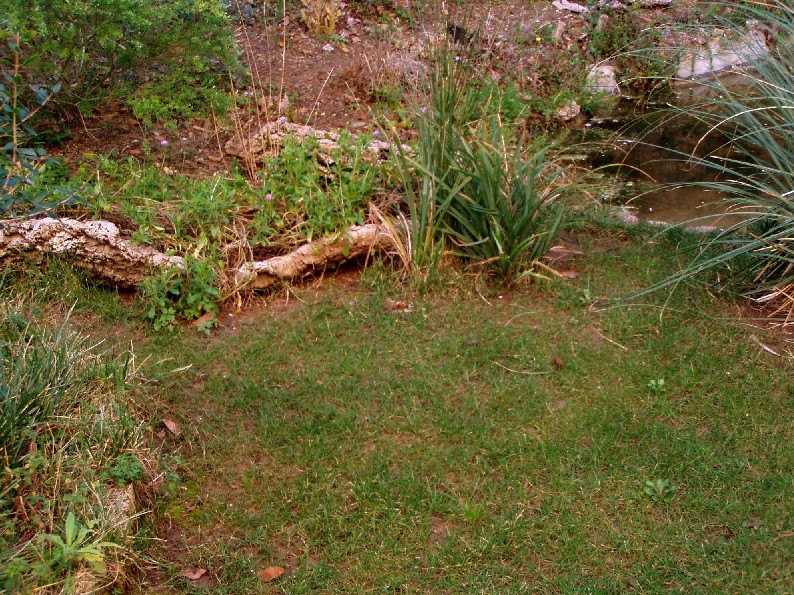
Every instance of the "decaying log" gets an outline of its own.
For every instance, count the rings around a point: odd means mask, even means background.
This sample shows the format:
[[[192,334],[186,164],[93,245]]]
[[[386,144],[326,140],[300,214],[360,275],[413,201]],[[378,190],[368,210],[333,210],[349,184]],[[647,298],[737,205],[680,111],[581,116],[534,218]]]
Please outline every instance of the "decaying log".
[[[33,255],[52,254],[64,257],[108,284],[125,288],[135,288],[155,269],[184,268],[184,258],[177,256],[168,256],[149,246],[136,245],[121,236],[116,225],[106,221],[80,221],[66,218],[58,219],[48,218],[0,221],[0,264],[6,265],[13,261]],[[246,263],[233,273],[238,287],[263,290],[280,281],[296,280],[367,254],[371,251],[388,248],[392,242],[379,225],[369,224],[361,226],[353,226],[338,236],[320,239],[303,245],[290,253],[265,260]]]
[[[336,237],[324,238],[305,244],[289,254],[275,257],[262,261],[247,263],[238,269],[237,278],[239,286],[244,285],[253,289],[264,289],[279,281],[294,280],[365,255],[374,250],[385,249],[392,245],[392,241],[379,225],[369,224],[361,226],[352,226],[343,234]]]
[[[153,268],[184,267],[182,257],[165,255],[151,246],[137,245],[122,237],[116,224],[105,221],[81,221],[65,218],[58,219],[46,217],[44,218],[0,221],[0,264],[32,255],[52,254],[66,257],[76,265],[112,285],[124,288],[133,288],[138,286]]]

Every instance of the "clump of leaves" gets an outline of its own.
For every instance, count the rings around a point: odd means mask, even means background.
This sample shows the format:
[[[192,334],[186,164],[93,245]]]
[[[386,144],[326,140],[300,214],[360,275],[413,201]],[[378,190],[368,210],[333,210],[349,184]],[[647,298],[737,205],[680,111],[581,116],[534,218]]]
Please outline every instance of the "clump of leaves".
[[[142,297],[149,304],[144,317],[153,324],[155,330],[174,330],[178,316],[188,320],[194,320],[205,314],[217,314],[221,297],[219,286],[220,281],[215,264],[211,259],[198,260],[188,256],[184,270],[176,267],[172,267],[146,279],[141,288]],[[209,330],[206,326],[203,330]]]
[[[330,35],[335,31],[337,22],[341,14],[341,4],[339,0],[300,0],[303,7],[300,11],[301,17],[309,32],[316,35]]]
[[[143,476],[144,468],[138,457],[130,453],[124,453],[111,463],[108,469],[108,476],[112,479],[120,484],[126,484],[133,483],[140,480]]]

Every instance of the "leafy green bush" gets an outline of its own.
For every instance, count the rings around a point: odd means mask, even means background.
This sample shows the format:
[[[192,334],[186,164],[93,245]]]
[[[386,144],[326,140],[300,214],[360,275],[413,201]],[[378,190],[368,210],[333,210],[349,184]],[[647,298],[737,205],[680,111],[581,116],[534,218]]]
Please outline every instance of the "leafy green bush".
[[[222,94],[218,91],[236,63],[233,36],[221,4],[216,0],[74,0],[67,2],[52,2],[48,0],[32,0],[28,2],[12,2],[7,12],[0,16],[0,28],[6,35],[21,36],[19,45],[22,56],[22,69],[25,79],[48,85],[61,84],[62,90],[53,105],[69,114],[75,109],[88,113],[114,88],[134,107],[137,116],[149,121],[165,120],[209,111],[223,106]]]
[[[62,203],[74,201],[74,196],[61,187],[52,183],[53,179],[48,170],[57,168],[57,163],[37,141],[36,131],[31,127],[31,122],[36,115],[60,89],[61,85],[57,83],[51,87],[40,85],[26,85],[21,71],[19,36],[4,35],[0,29],[0,44],[8,49],[0,57],[0,68],[2,75],[0,82],[0,217],[16,217],[33,215],[49,210]]]

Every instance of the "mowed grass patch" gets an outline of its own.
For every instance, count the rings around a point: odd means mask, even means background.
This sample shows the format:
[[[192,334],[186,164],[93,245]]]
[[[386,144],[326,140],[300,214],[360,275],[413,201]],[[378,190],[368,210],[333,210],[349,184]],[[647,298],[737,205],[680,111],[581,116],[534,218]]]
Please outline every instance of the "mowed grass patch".
[[[670,243],[649,244],[583,238],[586,257],[575,264],[581,275],[576,281],[485,295],[437,293],[413,302],[409,313],[390,308],[388,289],[298,293],[303,301],[289,311],[268,310],[244,316],[209,340],[185,332],[150,344],[174,368],[192,364],[192,369],[167,377],[162,389],[184,429],[181,474],[184,488],[164,499],[162,507],[186,534],[187,554],[174,568],[175,575],[191,563],[207,568],[219,593],[416,592],[614,592],[618,591],[785,592],[794,580],[792,573],[792,362],[765,351],[754,338],[769,341],[760,330],[720,316],[731,308],[697,287],[679,290],[670,301],[594,309],[595,298],[651,283],[674,265]],[[272,583],[262,583],[255,573],[270,566],[285,566],[288,574]],[[173,586],[190,592],[191,581],[175,576]]]

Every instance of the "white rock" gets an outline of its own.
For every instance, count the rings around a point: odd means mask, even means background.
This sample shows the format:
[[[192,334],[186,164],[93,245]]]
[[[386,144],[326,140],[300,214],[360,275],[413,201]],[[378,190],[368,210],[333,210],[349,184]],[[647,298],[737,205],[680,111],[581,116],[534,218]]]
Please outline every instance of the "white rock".
[[[758,28],[756,23],[748,20],[748,31],[737,41],[725,40],[721,37],[715,36],[708,43],[706,48],[687,51],[682,57],[675,78],[688,80],[700,78],[719,73],[732,68],[740,67],[765,58],[769,51],[763,31]]]
[[[589,9],[585,6],[581,4],[575,3],[568,0],[554,0],[552,4],[556,8],[560,10],[567,10],[576,13],[581,14],[585,14],[589,13]]]
[[[593,66],[588,73],[586,80],[586,89],[592,93],[596,94],[603,93],[609,95],[620,95],[620,89],[617,80],[616,69],[610,65],[602,64]]]

